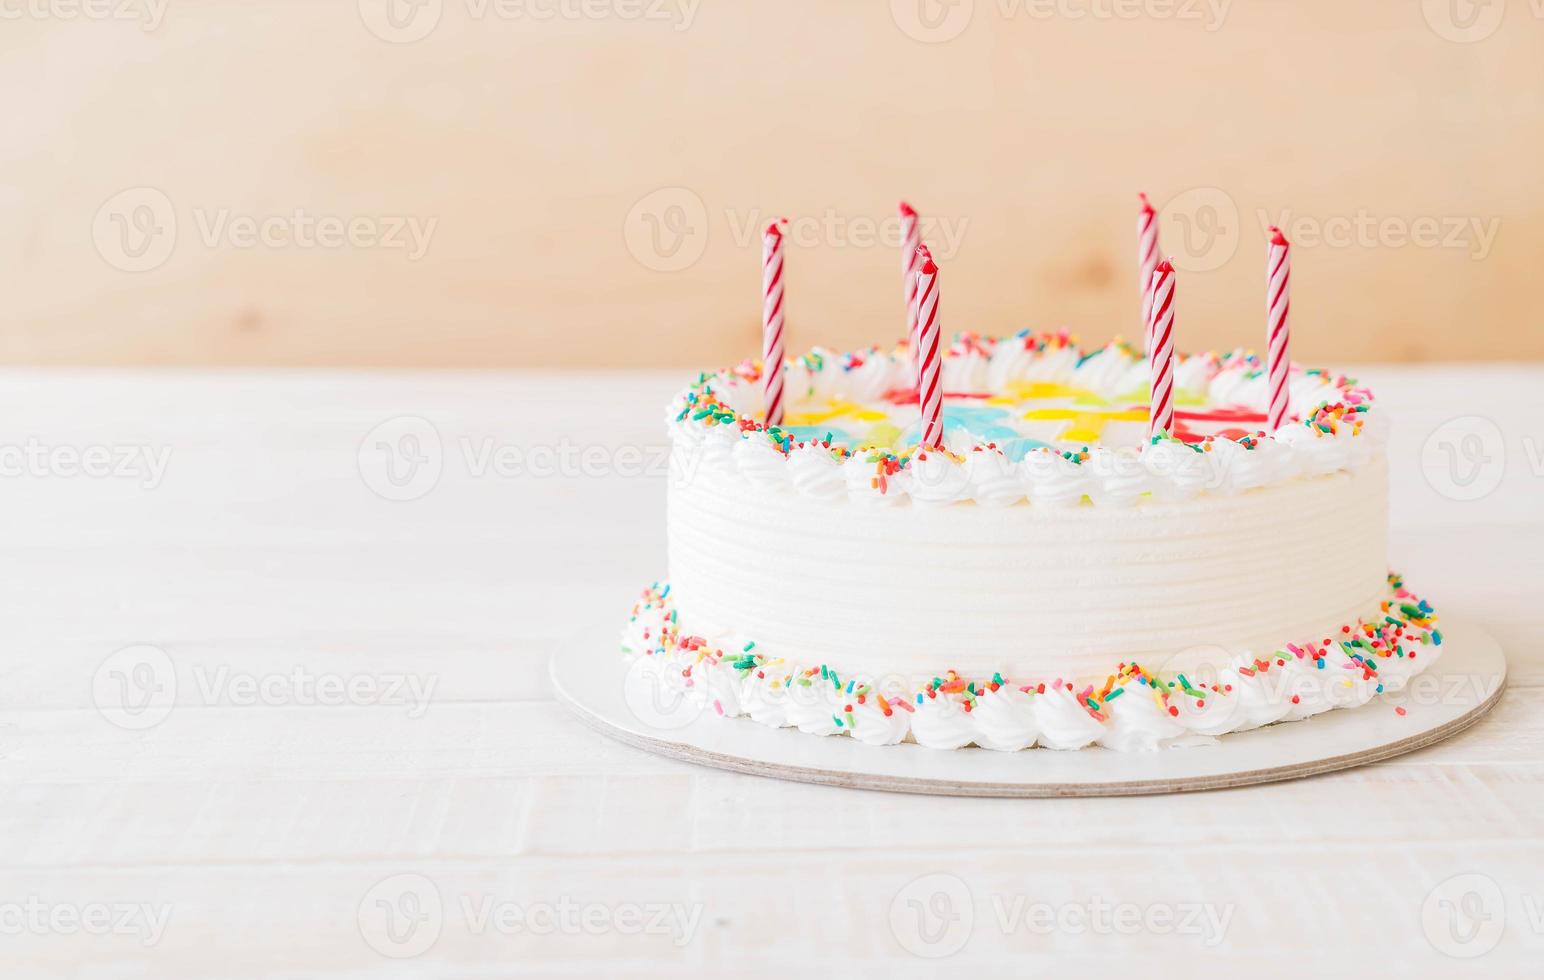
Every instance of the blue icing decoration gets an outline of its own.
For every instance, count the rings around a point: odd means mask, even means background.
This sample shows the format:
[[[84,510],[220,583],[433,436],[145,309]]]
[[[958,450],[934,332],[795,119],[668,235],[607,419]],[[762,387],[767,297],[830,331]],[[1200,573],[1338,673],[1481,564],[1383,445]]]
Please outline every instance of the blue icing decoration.
[[[943,409],[944,433],[963,432],[978,442],[993,442],[1002,443],[1018,440],[1021,436],[1017,429],[1000,424],[998,420],[1009,418],[1011,414],[1003,408],[971,405],[948,405]],[[915,445],[919,443],[921,424],[920,419],[905,429],[899,441],[899,445]],[[1025,447],[1021,454],[1032,447]]]
[[[1011,440],[1020,437],[1018,429],[1002,424],[1002,420],[1010,418],[1010,413],[1004,408],[980,405],[959,405],[945,409],[945,431],[961,429],[981,442],[995,442]]]
[[[1011,462],[1020,462],[1029,451],[1040,448],[1055,448],[1039,440],[1027,437],[1018,437],[1010,440],[998,443],[998,447]]]
[[[1010,416],[1010,412],[1002,407],[970,404],[962,404],[946,407],[944,411],[946,422],[952,420],[960,422],[968,428],[981,425],[988,425]]]
[[[984,442],[1002,442],[1018,438],[1020,434],[1016,429],[1004,425],[976,426],[961,426],[979,441]]]

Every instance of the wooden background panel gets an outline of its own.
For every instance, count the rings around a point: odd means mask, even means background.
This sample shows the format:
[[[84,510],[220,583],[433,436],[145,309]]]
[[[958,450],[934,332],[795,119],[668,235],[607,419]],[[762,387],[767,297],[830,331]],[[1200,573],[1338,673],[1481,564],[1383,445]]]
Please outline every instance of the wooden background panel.
[[[1042,0],[779,2],[464,0],[168,4],[139,0],[99,7],[44,0],[17,8],[0,41],[0,83],[14,93],[0,141],[0,353],[6,363],[436,366],[658,366],[730,362],[756,349],[759,222],[779,212],[796,218],[789,273],[791,346],[884,343],[901,332],[893,204],[906,195],[923,210],[945,271],[945,328],[991,331],[1070,324],[1090,341],[1134,332],[1133,197],[1142,188],[1164,205],[1164,241],[1185,267],[1178,298],[1182,348],[1259,345],[1264,226],[1283,219],[1295,240],[1296,353],[1309,361],[1539,358],[1544,337],[1529,321],[1544,244],[1544,186],[1534,177],[1544,119],[1544,25],[1530,4],[1488,5],[1469,28],[1451,20],[1445,5]]]

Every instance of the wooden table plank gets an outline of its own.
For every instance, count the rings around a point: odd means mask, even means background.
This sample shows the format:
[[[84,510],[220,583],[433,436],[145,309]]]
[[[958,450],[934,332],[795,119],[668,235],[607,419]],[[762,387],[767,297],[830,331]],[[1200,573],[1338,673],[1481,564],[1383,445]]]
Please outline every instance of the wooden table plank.
[[[946,969],[1193,972],[1196,961],[1250,975],[1392,971],[1418,976],[1450,972],[1452,875],[1477,875],[1481,911],[1503,916],[1505,933],[1477,965],[1493,975],[1531,971],[1544,943],[1544,563],[1543,368],[1372,368],[1360,373],[1394,412],[1392,563],[1441,608],[1485,622],[1510,655],[1512,688],[1494,714],[1453,741],[1386,763],[1300,782],[1180,797],[1031,801],[931,799],[779,783],[677,764],[616,745],[580,727],[549,700],[544,663],[594,617],[620,617],[637,588],[663,572],[662,474],[645,462],[663,446],[661,408],[680,376],[242,372],[0,371],[0,445],[132,447],[169,454],[161,480],[43,476],[0,479],[0,915],[6,975],[435,977],[753,974],[931,975],[940,964],[911,954],[890,913],[936,900],[918,876],[955,875],[969,894],[975,929]],[[377,425],[407,415],[432,420],[445,449],[440,483],[421,500],[382,500],[359,474],[358,446]],[[141,731],[117,727],[95,706],[93,679],[113,651],[139,642],[163,649],[177,678],[177,699],[164,720]],[[418,958],[392,959],[371,945],[359,911],[400,875],[424,875],[444,898],[439,939]],[[1182,911],[1199,902],[1230,913],[1222,941],[1150,927],[1128,936],[1084,926],[1038,933],[1004,915],[1038,902],[1069,916],[1100,902]],[[6,925],[33,900],[51,909],[165,903],[172,915],[158,940]],[[1434,441],[1473,431],[1493,421],[1504,457],[1476,463],[1496,487],[1480,500],[1455,499]],[[609,924],[545,935],[474,928],[468,908],[552,906],[568,898]],[[699,915],[690,941],[624,931],[610,918],[627,903],[683,903]],[[479,454],[508,448],[602,458],[601,467],[546,474],[478,471]],[[377,685],[348,705],[318,704],[303,684],[324,677]],[[428,699],[387,702],[386,685],[416,681]],[[270,684],[267,696],[243,696],[242,684]]]

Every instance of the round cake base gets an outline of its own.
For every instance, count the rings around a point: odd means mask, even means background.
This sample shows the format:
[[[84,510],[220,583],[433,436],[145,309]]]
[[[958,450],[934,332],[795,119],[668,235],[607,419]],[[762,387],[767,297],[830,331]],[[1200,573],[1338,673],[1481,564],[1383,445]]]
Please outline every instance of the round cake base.
[[[1358,708],[1333,710],[1309,719],[1223,736],[1216,744],[1170,748],[1150,753],[1121,753],[1097,747],[1067,752],[1039,749],[1005,753],[976,748],[942,752],[913,744],[870,746],[842,736],[819,737],[790,729],[773,729],[745,718],[721,719],[710,709],[652,700],[628,679],[629,668],[617,650],[615,631],[608,622],[585,632],[552,659],[550,672],[555,696],[591,728],[634,747],[687,762],[756,775],[852,788],[937,795],[997,797],[1119,796],[1199,791],[1294,779],[1375,762],[1431,745],[1474,724],[1498,701],[1505,686],[1506,662],[1498,643],[1479,626],[1444,614],[1442,657],[1401,692],[1387,693]]]

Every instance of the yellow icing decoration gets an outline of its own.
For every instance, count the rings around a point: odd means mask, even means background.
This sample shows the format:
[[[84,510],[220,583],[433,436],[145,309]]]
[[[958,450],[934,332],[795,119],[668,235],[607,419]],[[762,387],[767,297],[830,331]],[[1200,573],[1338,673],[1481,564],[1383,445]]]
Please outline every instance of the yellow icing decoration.
[[[798,426],[812,426],[835,419],[845,418],[861,421],[881,421],[888,417],[884,412],[864,407],[849,401],[837,399],[830,399],[825,409],[791,414],[785,420],[785,425]]]
[[[1031,400],[1074,399],[1086,396],[1098,397],[1088,390],[1057,382],[1033,381],[1018,381],[1007,384],[1004,394],[987,399],[987,404],[1016,404]]]
[[[1067,408],[1032,409],[1024,415],[1024,419],[1034,421],[1067,421],[1071,423],[1057,438],[1063,441],[1096,443],[1100,438],[1106,425],[1111,422],[1124,421],[1146,421],[1149,415],[1146,408],[1096,412]]]
[[[898,443],[901,433],[901,429],[892,423],[884,422],[870,428],[864,437],[865,445],[882,448],[892,448]]]

